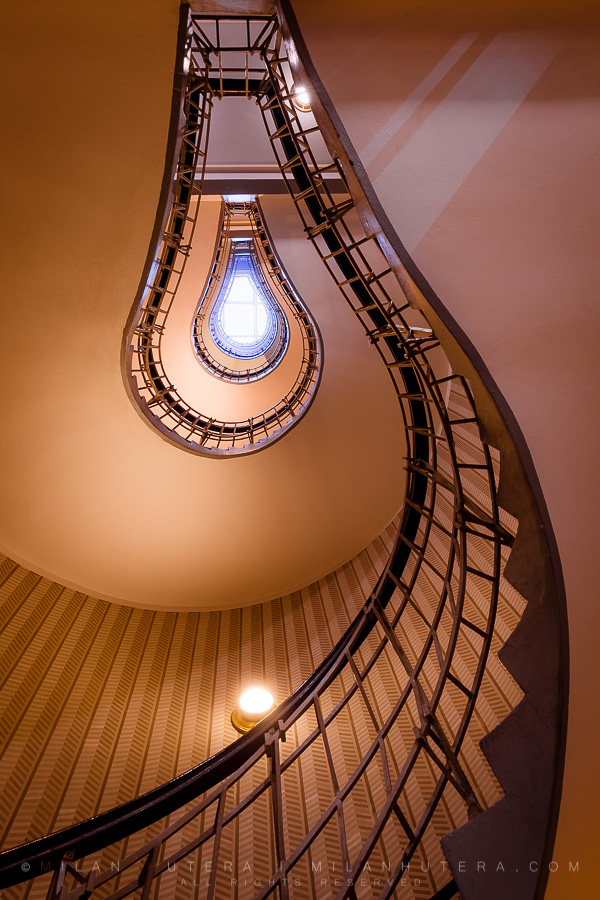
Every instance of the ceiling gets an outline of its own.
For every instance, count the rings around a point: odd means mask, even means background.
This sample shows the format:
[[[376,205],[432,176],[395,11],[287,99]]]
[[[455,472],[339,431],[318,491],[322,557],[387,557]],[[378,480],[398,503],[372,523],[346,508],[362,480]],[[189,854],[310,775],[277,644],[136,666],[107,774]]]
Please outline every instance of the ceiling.
[[[134,42],[135,16],[121,15],[119,39],[93,9],[74,13],[91,18],[90,45],[84,50],[56,25],[54,47],[47,47],[44,28],[30,32],[31,47],[41,67],[51,58],[54,76],[39,86],[36,141],[15,146],[14,177],[4,195],[13,226],[5,243],[3,322],[0,339],[0,364],[5,390],[0,467],[2,482],[0,545],[3,551],[39,572],[100,597],[149,608],[195,609],[240,606],[285,594],[313,581],[352,557],[378,535],[399,509],[403,492],[403,442],[399,409],[386,373],[305,237],[291,201],[281,194],[264,197],[263,213],[287,272],[321,328],[325,351],[322,383],[315,402],[303,420],[279,442],[254,455],[226,460],[201,458],[167,443],[140,417],[125,392],[120,365],[122,333],[141,275],[159,195],[168,126],[177,9],[165,6],[143,49]],[[215,119],[216,148],[226,144],[225,163],[242,167],[263,160],[260,114],[254,104],[224,100]],[[10,103],[5,123],[15,135],[27,134],[30,113],[22,103]],[[216,217],[208,215],[202,232],[204,264],[208,268],[216,233]],[[254,113],[257,126],[252,132],[236,108]],[[189,352],[189,323],[182,321],[182,347]]]

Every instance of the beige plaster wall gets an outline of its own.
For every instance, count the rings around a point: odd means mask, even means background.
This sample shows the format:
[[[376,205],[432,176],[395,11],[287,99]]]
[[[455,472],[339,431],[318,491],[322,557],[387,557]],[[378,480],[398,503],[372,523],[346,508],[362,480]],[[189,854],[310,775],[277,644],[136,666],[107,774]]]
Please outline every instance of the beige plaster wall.
[[[405,7],[406,19],[396,18],[398,4],[369,5],[366,16],[347,4],[297,1],[299,18],[318,69],[398,231],[438,293],[478,347],[515,412],[531,448],[556,531],[566,579],[572,654],[570,724],[565,785],[556,852],[560,870],[551,876],[547,897],[595,897],[598,795],[594,756],[598,744],[596,638],[599,626],[595,569],[598,417],[596,356],[598,271],[594,237],[598,230],[598,40],[590,28],[594,4],[460,5]],[[20,404],[7,408],[2,518],[10,522],[24,497],[36,513],[22,524],[22,537],[46,533],[68,501],[85,508],[86,494],[62,494],[49,504],[42,489],[57,478],[52,443],[69,465],[77,463],[81,446],[81,405],[73,401],[73,377],[64,362],[87,332],[80,299],[90,286],[116,323],[122,302],[105,289],[117,270],[123,295],[133,296],[147,247],[158,192],[168,111],[177,3],[103,3],[15,6],[4,11],[8,48],[0,59],[12,86],[5,98],[5,123],[13,121],[3,160],[7,263],[4,285],[3,358],[14,361],[2,376]],[[90,367],[102,365],[107,345],[90,334],[85,358]],[[133,480],[124,478],[117,484],[125,502],[119,516],[134,528],[128,494]],[[97,214],[105,205],[127,212],[118,228]],[[118,359],[118,331],[110,330],[111,361]],[[112,366],[111,390],[122,390],[117,366]],[[580,860],[580,875],[568,874],[568,860]],[[129,426],[138,436],[146,425],[133,416]],[[150,89],[139,73],[154,73]],[[23,304],[35,299],[35,319]],[[28,317],[28,328],[8,329]],[[52,329],[59,316],[61,343]],[[62,404],[65,415],[60,425],[55,415]],[[473,153],[465,172],[465,151]]]
[[[600,184],[597,165],[600,146],[600,36],[596,4],[396,4],[382,2],[366,6],[298,0],[295,6],[313,59],[398,233],[441,298],[475,344],[514,411],[530,447],[557,536],[566,581],[571,651],[571,690],[566,772],[555,858],[559,869],[550,876],[547,898],[597,896],[598,803],[597,750],[600,733],[597,716],[598,690],[597,636],[599,629],[597,570],[600,409],[598,369]],[[579,862],[579,874],[569,873],[569,861]]]
[[[42,1],[5,11],[3,128],[10,137],[5,154],[2,326],[0,333],[0,370],[4,386],[0,467],[0,546],[7,554],[60,582],[107,599],[148,608],[185,609],[240,607],[301,588],[351,558],[379,534],[397,512],[403,496],[403,440],[400,414],[391,382],[304,235],[289,201],[271,202],[265,215],[276,245],[281,236],[283,260],[321,328],[326,349],[322,383],[313,407],[286,439],[254,455],[227,460],[200,458],[166,442],[142,419],[127,396],[120,371],[121,338],[142,271],[158,203],[170,110],[178,10],[177,2],[83,4],[70,0],[54,8]],[[250,386],[228,385],[233,392],[262,392],[265,382]],[[207,229],[205,263],[208,267],[216,236]],[[191,315],[183,339],[190,354]]]

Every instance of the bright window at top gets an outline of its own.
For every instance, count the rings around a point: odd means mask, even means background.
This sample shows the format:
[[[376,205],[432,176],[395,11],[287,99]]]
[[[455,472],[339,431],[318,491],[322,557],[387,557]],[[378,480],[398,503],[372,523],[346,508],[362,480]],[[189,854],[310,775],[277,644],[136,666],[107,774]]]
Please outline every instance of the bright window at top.
[[[244,245],[233,243],[224,281],[209,318],[210,331],[215,343],[226,353],[237,358],[254,358],[267,352],[277,337],[280,327],[275,301],[259,276],[249,242],[245,240]]]
[[[265,334],[269,324],[269,316],[265,301],[248,276],[238,274],[233,280],[227,297],[220,310],[220,324],[225,335],[235,342],[245,345],[250,345],[259,343]]]

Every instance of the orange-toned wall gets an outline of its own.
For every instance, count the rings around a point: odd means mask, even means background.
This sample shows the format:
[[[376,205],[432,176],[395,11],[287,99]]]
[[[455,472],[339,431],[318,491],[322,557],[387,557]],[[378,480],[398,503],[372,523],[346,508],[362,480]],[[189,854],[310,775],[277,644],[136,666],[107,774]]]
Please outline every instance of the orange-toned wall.
[[[556,854],[560,869],[550,880],[547,897],[596,897],[597,792],[596,751],[598,744],[596,638],[599,628],[596,579],[596,527],[598,406],[596,359],[598,270],[594,236],[598,233],[597,157],[599,106],[598,40],[589,26],[594,4],[565,7],[538,3],[515,7],[482,6],[406,7],[407,19],[400,19],[398,4],[369,5],[365,16],[358,5],[297,1],[296,6],[314,60],[360,154],[411,95],[416,105],[410,121],[388,135],[396,153],[383,152],[388,168],[378,171],[368,162],[375,185],[401,237],[407,238],[423,210],[423,190],[436,217],[420,236],[412,230],[414,257],[480,351],[515,411],[532,450],[558,538],[567,585],[572,660],[570,724],[565,785]],[[44,77],[31,78],[36,93],[14,91],[8,108],[35,105],[37,125],[44,122],[47,147],[67,139],[65,156],[48,161],[44,147],[27,127],[15,135],[3,154],[3,167],[15,188],[5,217],[15,238],[39,263],[42,274],[26,273],[34,287],[61,276],[65,259],[52,250],[49,235],[64,235],[65,253],[74,251],[81,226],[64,228],[82,196],[98,196],[94,174],[115,145],[139,171],[139,181],[133,185],[114,170],[110,197],[116,205],[127,195],[133,209],[132,228],[118,235],[119,246],[136,261],[144,260],[163,160],[146,150],[161,143],[170,100],[170,84],[153,83],[152,98],[160,114],[155,120],[131,98],[116,134],[111,116],[120,89],[119,74],[104,63],[113,46],[130,59],[132,68],[144,68],[151,56],[154,68],[170,71],[178,5],[174,0],[148,5],[105,1],[99,4],[65,3],[74,19],[56,17],[52,9],[40,3],[31,40],[45,41],[53,33],[71,45],[71,55],[56,54],[54,72],[75,110],[85,110],[99,126],[103,141],[73,143],[73,122],[56,121]],[[498,30],[509,34],[521,28],[528,29],[521,47],[545,52],[550,46],[557,50],[491,142],[438,211],[448,180],[444,164],[429,177],[402,163],[400,152],[489,48]],[[95,246],[86,249],[85,271],[77,275],[81,286],[100,277],[118,242],[108,227],[97,233]],[[35,66],[21,23],[26,8],[16,4],[4,12],[8,34],[14,26],[23,45],[14,56],[1,58],[13,76],[17,65]],[[448,76],[444,76],[423,96],[418,87],[465,35],[481,31]],[[31,220],[45,223],[39,231],[26,226],[19,207],[19,185],[27,189],[34,177],[49,191],[41,205],[31,205]],[[90,112],[76,73],[86,65],[103,85],[103,95]],[[460,134],[433,130],[447,164],[461,162]],[[53,477],[43,461],[44,434],[36,424],[46,399],[42,394],[29,417],[30,440],[40,442],[41,479]],[[58,367],[44,386],[49,396],[65,388]],[[53,347],[44,345],[43,319],[36,334],[37,352],[53,358]],[[580,860],[580,875],[568,875],[568,859]],[[67,298],[67,311],[77,316],[78,296]],[[125,273],[132,295],[137,265]]]
[[[597,636],[600,630],[597,568],[600,420],[598,364],[600,256],[600,184],[598,165],[600,146],[600,11],[595,3],[524,3],[368,4],[298,0],[294,5],[316,66],[369,173],[392,223],[436,291],[476,346],[515,413],[531,449],[557,537],[566,582],[571,650],[571,680],[566,770],[555,858],[559,869],[550,876],[546,897],[597,897],[598,792],[597,749],[599,744]],[[569,872],[569,861],[579,862],[579,874]]]
[[[284,265],[316,317],[327,345],[320,388],[310,409],[286,437],[258,453],[227,459],[202,458],[164,441],[128,398],[120,368],[123,331],[141,278],[159,198],[168,131],[177,35],[178,3],[64,2],[58,9],[40,0],[5,11],[2,91],[5,99],[3,127],[9,137],[1,159],[7,178],[3,195],[5,234],[0,246],[3,276],[0,379],[5,386],[0,445],[1,500],[0,549],[27,566],[69,586],[112,601],[158,609],[210,609],[251,605],[308,585],[351,558],[373,540],[400,509],[404,485],[402,419],[393,385],[369,346],[358,323],[309,244],[289,198],[273,197],[265,207],[265,217]],[[199,298],[213,253],[217,217],[200,225],[196,237],[207,249],[199,254],[196,290]],[[192,302],[180,330],[190,368],[203,375],[191,348]],[[270,378],[252,385],[223,385],[238,395],[261,394]],[[240,408],[216,409],[208,397],[203,412],[229,417]],[[269,389],[263,411],[292,387],[289,381],[276,397]],[[263,129],[259,109],[253,104],[257,124]],[[244,413],[257,413],[256,398]],[[180,366],[172,377],[186,377]]]

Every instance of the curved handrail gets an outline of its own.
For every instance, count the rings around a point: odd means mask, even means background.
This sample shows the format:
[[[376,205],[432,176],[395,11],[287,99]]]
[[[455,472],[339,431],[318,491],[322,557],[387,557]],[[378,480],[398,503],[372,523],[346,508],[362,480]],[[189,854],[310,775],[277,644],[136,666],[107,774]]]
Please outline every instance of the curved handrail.
[[[80,859],[172,813],[231,776],[258,754],[264,753],[265,737],[286,722],[297,718],[310,703],[315,692],[324,690],[335,678],[347,652],[354,652],[366,638],[374,626],[374,618],[362,610],[340,640],[313,672],[289,697],[249,732],[210,758],[166,783],[108,811],[39,839],[0,852],[0,887],[7,887],[55,869],[68,853],[73,860]],[[379,598],[383,608],[390,601],[389,581],[383,573],[373,594]],[[400,530],[405,536],[415,536],[417,521],[411,511],[406,512]],[[402,563],[406,563],[405,543],[397,540],[393,556],[397,557],[396,574],[400,573]],[[418,485],[418,475],[412,483]],[[408,495],[419,493],[411,490]]]
[[[501,723],[485,741],[485,752],[494,767],[504,772],[503,786],[511,792],[511,804],[495,809],[493,832],[511,836],[512,846],[518,850],[525,845],[541,865],[535,876],[510,885],[514,896],[543,898],[558,818],[565,752],[569,674],[569,648],[565,590],[558,549],[546,503],[527,442],[511,409],[477,349],[441,301],[400,240],[370,182],[367,173],[315,69],[303,39],[290,0],[275,0],[285,37],[294,48],[294,61],[299,79],[310,85],[331,155],[339,159],[366,234],[374,236],[409,302],[423,313],[435,331],[455,371],[470,381],[482,439],[501,451],[502,474],[497,501],[518,520],[518,531],[504,575],[531,605],[502,651],[502,661],[508,671],[518,671],[527,685],[526,695],[519,707],[520,730],[517,740],[511,729],[510,751],[503,736],[510,723]],[[489,850],[487,829],[473,827],[456,839],[450,834],[442,843],[451,865],[464,857],[465,843],[471,847],[474,859],[482,859]],[[489,898],[506,896],[506,881],[490,878],[483,889]],[[538,778],[535,783],[520,771],[534,759]],[[469,879],[456,875],[461,892],[469,887]],[[528,659],[523,659],[523,647],[529,647]]]
[[[558,701],[545,715],[555,740],[534,748],[538,763],[552,774],[543,791],[537,783],[533,796],[522,783],[507,804],[494,807],[496,819],[519,840],[520,808],[528,807],[527,838],[542,855],[548,851],[560,778],[564,717],[561,701],[565,636],[553,632],[560,609],[561,582],[543,499],[519,431],[482,362],[406,253],[385,215],[309,59],[288,1],[282,0],[274,41],[260,50],[266,73],[259,102],[286,183],[309,236],[385,365],[399,400],[407,442],[407,487],[401,525],[389,560],[370,597],[340,641],[308,679],[279,708],[245,736],[199,766],[135,800],[65,830],[0,854],[0,876],[6,885],[40,875],[45,864],[56,870],[49,896],[87,897],[114,878],[131,877],[110,895],[121,898],[143,887],[146,897],[156,879],[168,877],[172,863],[208,847],[213,863],[218,860],[223,832],[239,825],[241,815],[259,798],[270,796],[274,839],[271,881],[255,894],[260,899],[285,886],[287,877],[323,837],[328,826],[337,820],[339,856],[353,880],[382,852],[395,851],[381,899],[392,896],[407,865],[417,856],[445,791],[451,786],[464,804],[465,829],[474,847],[485,829],[479,827],[487,800],[463,764],[461,755],[491,652],[507,547],[512,580],[529,599],[537,599],[537,584],[523,578],[519,568],[525,552],[534,558],[546,593],[516,629],[530,635],[533,624],[544,636],[548,667],[533,678],[518,715],[529,719],[537,714],[540,681],[553,679]],[[281,778],[319,741],[323,744],[334,796],[298,843],[289,837]],[[356,856],[349,858],[345,805],[374,765],[380,766],[382,802]],[[75,870],[73,860],[122,839],[177,810],[183,814],[121,860],[120,873]],[[353,703],[359,704],[373,735],[344,783],[338,778],[336,728]],[[291,83],[309,80],[316,94],[314,113],[332,155],[332,164],[320,168],[291,98]],[[374,698],[371,679],[385,659],[398,684],[398,694],[387,714]],[[409,812],[402,799],[424,765],[429,774],[420,807]],[[256,773],[254,788],[228,807],[228,792],[250,771]],[[519,897],[536,897],[545,885],[541,871],[523,882]],[[333,197],[326,184],[332,170],[346,187],[346,198]],[[441,345],[452,361],[454,372],[439,374]],[[502,512],[500,504],[519,514],[519,532]],[[207,896],[214,897],[219,875],[213,865]],[[409,624],[415,632],[410,648],[399,639]],[[493,445],[502,448],[502,493],[498,492],[499,456]],[[489,883],[486,896],[502,898],[504,889]],[[294,733],[297,744],[283,756],[283,742]],[[403,753],[396,754],[397,728],[403,728]],[[503,730],[501,724],[486,742],[488,754],[495,754],[493,736]],[[396,835],[382,848],[383,834],[389,824]],[[443,845],[452,862],[453,838],[449,834]],[[455,884],[449,881],[436,896],[450,896]],[[339,898],[354,895],[351,882],[340,889]],[[531,753],[525,732],[518,752]],[[70,892],[65,881],[70,874],[77,884]],[[199,827],[191,837],[185,830],[193,823]],[[201,17],[195,22],[203,45]]]
[[[243,367],[241,358],[236,369],[217,360],[207,345],[204,335],[204,322],[212,316],[218,293],[222,288],[229,261],[230,245],[229,234],[232,216],[229,210],[234,204],[224,203],[226,213],[217,243],[208,279],[192,324],[192,339],[196,354],[208,370],[224,380],[238,383],[255,381],[270,373],[280,362],[288,349],[289,337],[287,314],[296,322],[302,339],[302,352],[301,367],[320,373],[322,352],[320,335],[317,326],[299,300],[272,248],[259,209],[258,200],[237,204],[251,228],[252,254],[256,256],[255,272],[259,281],[264,287],[268,295],[275,291],[278,297],[276,313],[281,325],[272,344],[253,366]]]
[[[77,860],[125,837],[141,827],[158,821],[186,804],[234,773],[264,747],[264,737],[280,720],[292,718],[304,706],[317,685],[321,685],[325,679],[335,677],[332,672],[360,630],[362,622],[355,620],[335,647],[305,682],[283,703],[252,730],[210,758],[166,783],[108,811],[39,839],[0,852],[0,887],[6,887],[29,879],[55,868],[67,853]]]
[[[172,200],[152,265],[145,274],[143,290],[134,303],[134,312],[124,337],[125,381],[130,397],[145,419],[168,440],[188,451],[216,457],[230,457],[258,451],[280,439],[308,410],[316,394],[320,380],[322,354],[318,329],[306,314],[301,320],[302,354],[294,382],[281,399],[261,413],[237,420],[221,420],[191,406],[169,377],[162,358],[162,337],[189,258],[198,216],[206,163],[213,97],[226,93],[223,79],[216,79],[210,64],[210,54],[214,49],[201,40],[187,38],[185,51],[189,72],[184,76],[181,68],[184,128],[180,142]],[[258,39],[248,47],[245,69],[248,97],[260,89],[261,82],[250,76],[255,69],[249,60],[262,44]],[[262,42],[272,42],[275,23],[273,17],[266,17]],[[293,311],[301,306],[286,278],[283,285]],[[198,341],[198,319],[196,315],[194,322],[194,348],[202,354],[202,342]],[[210,358],[208,367],[218,369]],[[272,365],[258,374],[267,374]]]

